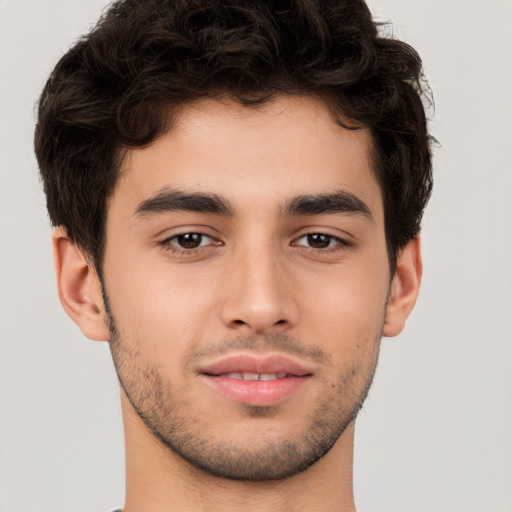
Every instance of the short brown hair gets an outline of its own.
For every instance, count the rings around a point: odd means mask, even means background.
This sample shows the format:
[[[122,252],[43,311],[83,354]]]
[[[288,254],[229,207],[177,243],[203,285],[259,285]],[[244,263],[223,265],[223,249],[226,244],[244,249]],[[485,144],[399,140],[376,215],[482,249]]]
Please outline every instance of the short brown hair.
[[[419,232],[422,215],[432,189],[431,144],[424,107],[431,97],[424,81],[420,57],[409,45],[381,34],[363,0],[119,0],[109,8],[92,31],[80,39],[57,63],[40,97],[35,140],[35,148],[47,198],[47,205],[52,225],[65,227],[70,238],[90,255],[100,271],[104,248],[107,199],[113,192],[124,150],[149,144],[171,127],[170,116],[176,108],[199,98],[227,95],[248,106],[263,103],[277,93],[314,95],[322,98],[339,117],[369,129],[373,137],[375,172],[383,191],[386,234],[390,263],[393,270],[398,251]]]

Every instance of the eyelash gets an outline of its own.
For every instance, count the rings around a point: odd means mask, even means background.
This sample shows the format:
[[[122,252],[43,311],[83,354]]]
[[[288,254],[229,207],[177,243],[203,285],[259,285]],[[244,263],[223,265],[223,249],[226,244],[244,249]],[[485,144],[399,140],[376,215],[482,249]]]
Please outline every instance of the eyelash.
[[[206,249],[212,245],[222,245],[221,242],[217,241],[211,236],[205,233],[194,231],[179,233],[167,238],[160,243],[164,250],[180,255],[194,255]],[[197,235],[201,237],[200,244],[202,244],[204,240],[204,236],[210,239],[214,242],[206,245],[199,245],[200,246],[194,248],[190,248],[180,247],[172,243],[173,240],[177,240],[179,237],[183,237],[188,235]]]
[[[292,245],[296,246],[303,247],[307,250],[324,253],[328,253],[342,251],[352,246],[352,244],[346,240],[334,235],[328,233],[316,232],[308,233],[301,236],[294,241]],[[327,237],[329,246],[322,248],[318,248],[302,245],[298,243],[298,241],[305,238],[313,237],[316,236]],[[333,242],[337,244],[333,246],[329,245]]]
[[[196,255],[201,252],[208,249],[212,246],[219,246],[224,244],[206,233],[191,231],[189,232],[179,233],[167,238],[160,243],[164,250],[168,251],[181,256]],[[332,234],[319,232],[311,232],[300,236],[291,243],[292,246],[301,247],[306,250],[326,254],[342,251],[352,247],[352,244],[346,240]],[[196,235],[201,237],[200,244],[198,247],[187,248],[174,245],[172,241],[188,235]],[[317,236],[327,237],[329,245],[327,247],[317,248],[304,245],[298,243],[301,239]],[[204,241],[204,237],[210,238],[213,242],[205,245],[201,245]],[[336,244],[331,246],[332,241]]]

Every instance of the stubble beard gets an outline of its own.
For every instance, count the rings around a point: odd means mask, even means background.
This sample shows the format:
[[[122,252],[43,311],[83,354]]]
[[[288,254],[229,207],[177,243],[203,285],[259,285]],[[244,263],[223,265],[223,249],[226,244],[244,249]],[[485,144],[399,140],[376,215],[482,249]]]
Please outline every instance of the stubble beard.
[[[326,455],[359,412],[369,392],[377,364],[380,342],[380,331],[375,337],[371,356],[360,364],[345,370],[325,385],[326,390],[317,406],[308,417],[308,424],[302,431],[286,438],[268,438],[255,436],[253,442],[230,440],[229,425],[225,427],[226,436],[221,440],[208,437],[208,419],[194,414],[194,405],[177,394],[171,382],[165,381],[155,368],[144,364],[144,358],[140,348],[143,343],[122,337],[106,300],[107,310],[106,319],[110,334],[110,345],[114,363],[121,386],[127,398],[152,435],[166,447],[196,468],[216,477],[233,480],[259,482],[284,479],[302,472]],[[270,335],[266,340],[268,348],[297,347],[300,342],[286,335]],[[245,406],[246,415],[255,418],[266,418],[278,413],[278,407],[257,407]],[[241,337],[223,345],[231,347],[250,348],[254,338]],[[328,360],[327,356],[318,348],[312,348],[310,352]]]

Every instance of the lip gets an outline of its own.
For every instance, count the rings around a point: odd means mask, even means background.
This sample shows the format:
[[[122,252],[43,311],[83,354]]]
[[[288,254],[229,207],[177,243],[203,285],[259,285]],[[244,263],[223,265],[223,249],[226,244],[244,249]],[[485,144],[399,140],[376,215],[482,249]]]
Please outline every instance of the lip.
[[[283,373],[299,377],[313,373],[311,369],[291,359],[281,355],[275,354],[265,354],[261,355],[255,354],[236,354],[227,356],[201,367],[200,372],[204,374],[213,375],[218,375],[236,372],[239,373],[259,373],[274,374]]]
[[[258,406],[268,406],[277,405],[301,391],[312,379],[312,370],[299,363],[281,355],[271,354],[264,355],[248,354],[237,354],[228,356],[203,366],[200,370],[201,377],[208,386],[221,395],[231,400],[245,405]],[[228,375],[234,373],[273,374],[284,375],[283,377],[272,380],[245,380]]]

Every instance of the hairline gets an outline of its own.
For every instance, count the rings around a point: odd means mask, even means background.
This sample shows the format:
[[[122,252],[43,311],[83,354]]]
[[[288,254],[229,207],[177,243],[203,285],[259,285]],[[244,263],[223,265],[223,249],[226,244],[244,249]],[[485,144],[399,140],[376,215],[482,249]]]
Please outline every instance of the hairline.
[[[107,240],[107,220],[111,201],[120,178],[127,170],[125,163],[133,151],[148,148],[158,141],[162,137],[171,132],[179,121],[180,117],[184,111],[206,100],[210,100],[222,102],[226,100],[238,102],[244,107],[255,109],[262,107],[273,101],[280,95],[300,97],[315,100],[326,109],[335,124],[349,131],[367,130],[367,146],[370,168],[377,182],[384,210],[384,228],[390,273],[392,277],[396,269],[396,257],[402,247],[393,248],[391,237],[388,231],[387,202],[386,191],[379,168],[383,164],[377,145],[374,130],[360,121],[348,118],[335,104],[337,94],[329,90],[313,91],[304,91],[298,88],[292,89],[285,89],[261,88],[260,93],[255,89],[252,93],[259,99],[255,101],[245,102],[232,91],[218,91],[173,103],[162,104],[162,108],[167,110],[167,122],[163,125],[163,129],[147,144],[140,146],[130,146],[118,143],[114,151],[114,168],[115,180],[112,187],[104,201],[101,236],[97,252],[93,254],[85,248],[80,246],[86,255],[88,260],[93,264],[98,275],[102,275],[104,258]]]

